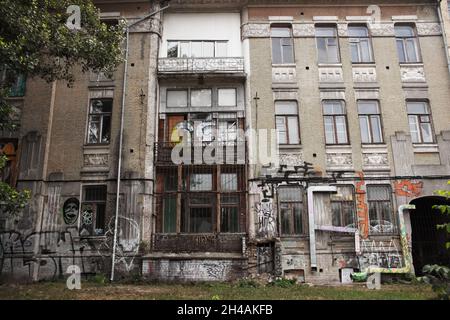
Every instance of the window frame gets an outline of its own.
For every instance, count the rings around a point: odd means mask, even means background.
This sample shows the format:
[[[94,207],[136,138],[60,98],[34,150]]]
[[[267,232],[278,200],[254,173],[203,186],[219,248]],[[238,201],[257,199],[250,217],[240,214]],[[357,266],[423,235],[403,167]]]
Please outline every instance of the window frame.
[[[167,88],[166,91],[166,107],[169,108],[189,108],[190,104],[190,97],[189,88]],[[186,93],[186,106],[172,106],[168,104],[169,96],[169,92],[175,92],[173,91],[177,91],[181,92],[182,91]]]
[[[305,188],[301,186],[297,185],[282,185],[278,187],[277,194],[277,201],[279,221],[279,233],[281,237],[297,237],[306,236],[308,231],[307,220],[305,208]],[[280,195],[283,189],[297,189],[300,193],[300,200],[281,200]],[[287,204],[290,212],[289,219],[289,233],[285,233],[283,229],[283,219],[281,209],[283,204]],[[300,205],[301,211],[300,223],[301,225],[301,231],[296,230],[295,211],[295,205]]]
[[[228,56],[229,50],[229,40],[167,40],[166,55],[167,58],[180,59],[185,59],[190,58],[194,59],[211,58],[226,58],[230,56]],[[201,56],[192,56],[192,43],[201,43],[201,52],[202,50]],[[218,43],[225,43],[227,46],[227,56],[217,56],[218,48]],[[213,56],[204,56],[205,48],[204,43],[213,43]],[[177,43],[177,52],[175,57],[169,57],[169,43]],[[189,54],[185,57],[181,56],[181,43],[188,43],[188,48]]]
[[[422,56],[416,26],[412,24],[405,24],[399,23],[394,25],[395,38],[397,50],[397,53],[400,64],[418,64],[422,63]],[[408,27],[412,30],[413,36],[398,36],[396,32],[396,27]],[[417,57],[417,61],[411,61],[409,56],[407,42],[409,40],[413,40],[415,53]],[[403,54],[405,58],[405,61],[402,61],[398,51],[399,50],[398,45],[398,41],[401,41]]]
[[[326,146],[347,145],[351,145],[350,140],[348,122],[346,103],[344,100],[340,100],[326,99],[322,101],[323,124],[324,126],[325,142]],[[347,142],[343,143],[338,142],[338,138],[336,120],[337,117],[344,117],[345,123],[346,137],[346,141]],[[328,102],[339,102],[343,107],[344,113],[342,114],[325,114],[325,108],[324,110],[325,104]],[[333,127],[334,143],[329,143],[327,140],[327,133],[326,129],[325,120],[327,117],[331,117],[333,120]]]
[[[352,196],[353,200],[352,201],[344,200],[346,201],[340,200],[333,200],[333,197],[330,198],[331,211],[332,215],[331,220],[332,218],[332,225],[335,226],[334,223],[334,218],[333,203],[338,203],[340,204],[339,211],[339,218],[341,223],[338,227],[346,227],[349,225],[343,225],[342,221],[346,220],[345,219],[345,215],[344,212],[343,203],[351,203],[352,209],[352,221],[351,226],[353,224],[355,228],[357,228],[357,224],[356,195],[356,189],[354,185],[348,184],[341,184],[337,185],[333,185],[339,189],[340,188],[351,188],[352,190]]]
[[[336,24],[317,24],[314,26],[315,30],[316,45],[317,55],[317,60],[319,65],[327,65],[342,64],[342,59],[340,49],[339,36],[337,26]],[[334,39],[336,41],[337,61],[330,61],[329,46],[330,48],[329,41],[330,39]],[[321,61],[321,56],[319,46],[319,39],[325,39],[325,45],[326,51],[327,61]],[[320,29],[333,29],[334,33],[334,37],[326,36],[318,36],[316,31]]]
[[[392,186],[389,184],[366,184],[367,195],[367,199],[369,222],[369,235],[395,235],[399,233],[398,224],[398,220],[395,211],[393,192]],[[382,213],[379,210],[379,203],[386,203],[389,202],[389,213],[392,220],[391,222],[393,226],[393,230],[386,232],[387,231],[376,232],[372,231],[371,218],[370,212],[371,208],[371,203],[376,203],[376,213],[378,221],[383,221],[380,218]],[[369,191],[371,187],[384,187],[388,190],[389,200],[370,200]]]
[[[411,138],[413,144],[432,144],[436,143],[436,138],[433,124],[433,120],[431,112],[430,104],[428,100],[406,100],[406,109],[408,120],[408,124],[410,132]],[[424,114],[420,113],[410,113],[407,105],[411,103],[423,103],[426,109],[427,113]],[[419,141],[414,143],[412,134],[411,129],[410,117],[415,117],[417,122],[416,123],[418,127],[418,131]],[[423,136],[422,123],[429,123],[431,132],[432,141],[428,142],[424,142]],[[428,117],[430,121],[422,121],[421,117]]]
[[[374,64],[375,62],[373,50],[372,39],[370,31],[366,24],[349,24],[348,29],[353,28],[351,27],[358,28],[365,28],[367,31],[367,36],[360,36],[354,37],[349,35],[350,53],[350,57],[352,61],[352,64]],[[368,44],[369,56],[369,61],[363,61],[361,52],[363,51],[361,47],[361,42],[362,40],[366,40]],[[356,43],[358,54],[359,61],[353,61],[352,48],[352,43]]]
[[[361,143],[364,145],[368,145],[368,144],[372,145],[383,144],[385,143],[384,134],[384,130],[381,111],[380,104],[378,100],[357,100],[358,116],[361,138]],[[359,103],[362,102],[374,102],[376,105],[378,112],[377,114],[369,113],[360,113],[359,108]],[[374,130],[373,132],[372,121],[370,120],[374,117],[378,117],[380,132],[381,141],[379,142],[374,142],[373,135]],[[368,131],[369,137],[370,142],[365,142],[363,141],[362,130],[360,122],[362,117],[365,117],[369,132]]]
[[[112,132],[112,118],[114,106],[114,98],[90,98],[88,108],[88,116],[86,137],[85,142],[86,140],[86,145],[93,146],[99,146],[103,145],[106,146],[111,144]],[[111,101],[111,112],[93,113],[92,110],[92,103],[96,100],[106,100]],[[92,120],[91,119],[95,116],[100,117],[99,132],[99,142],[90,142],[90,130],[91,126],[90,125]],[[101,141],[103,133],[103,129],[104,119],[105,116],[109,116],[110,120],[109,119],[110,134],[109,141],[105,142]]]
[[[80,214],[79,223],[79,228],[82,229],[84,224],[83,219],[83,212],[85,206],[94,206],[92,224],[92,230],[93,234],[88,235],[87,237],[101,237],[105,236],[106,232],[107,224],[107,214],[108,192],[108,186],[105,184],[86,184],[81,186],[81,192]],[[105,195],[105,200],[86,200],[87,188],[100,188],[104,189]],[[98,225],[97,226],[98,220],[98,205],[104,205],[103,227],[103,234],[97,234],[96,230],[100,229]]]
[[[220,107],[226,108],[237,107],[238,103],[238,91],[236,87],[217,87],[215,91],[217,92],[217,107],[222,108]],[[222,90],[234,90],[235,94],[235,100],[234,105],[221,105],[220,102],[220,91]],[[213,107],[215,107],[214,104]]]
[[[270,27],[271,52],[271,59],[272,65],[295,65],[296,63],[295,54],[294,41],[293,34],[292,25],[288,24],[272,24]],[[272,36],[272,29],[278,29],[289,29],[289,37],[276,37]],[[274,39],[280,39],[279,41],[280,51],[280,58],[281,62],[275,62],[274,47]],[[285,47],[289,47],[291,48],[292,60],[291,62],[285,62],[285,56],[284,51],[285,53]],[[289,39],[290,42],[290,46],[283,44],[281,39],[285,39]]]
[[[300,119],[299,112],[299,106],[298,101],[292,100],[277,100],[274,102],[275,110],[275,128],[278,132],[278,128],[277,123],[278,118],[283,118],[284,120],[286,132],[286,143],[280,143],[278,138],[277,137],[278,144],[283,146],[292,145],[300,145],[301,143]],[[279,114],[277,112],[277,103],[287,103],[285,102],[295,103],[296,109],[296,115],[283,113]],[[289,118],[295,118],[297,123],[298,143],[292,143],[290,142],[291,138],[291,136],[289,128]]]

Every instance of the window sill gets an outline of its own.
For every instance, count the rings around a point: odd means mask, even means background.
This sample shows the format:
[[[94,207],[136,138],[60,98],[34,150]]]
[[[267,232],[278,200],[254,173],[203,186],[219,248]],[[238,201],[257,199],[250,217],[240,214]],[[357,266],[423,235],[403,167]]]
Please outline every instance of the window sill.
[[[341,63],[318,63],[318,67],[320,68],[321,67],[341,67],[344,65]]]
[[[399,63],[400,67],[422,67],[424,66],[423,62],[401,62]]]
[[[285,64],[272,64],[272,68],[285,67],[295,67],[297,66],[296,63],[287,63]]]
[[[300,144],[280,144],[278,145],[279,149],[302,149],[302,145]]]
[[[376,66],[376,62],[352,62],[352,66],[355,67],[374,67]]]
[[[438,144],[432,143],[428,144],[413,144],[414,153],[439,153],[439,148]]]
[[[84,148],[88,149],[109,148],[110,144],[109,143],[107,144],[86,144],[85,143]]]
[[[377,143],[369,144],[365,143],[361,145],[363,149],[370,149],[387,148],[387,147],[386,143]]]

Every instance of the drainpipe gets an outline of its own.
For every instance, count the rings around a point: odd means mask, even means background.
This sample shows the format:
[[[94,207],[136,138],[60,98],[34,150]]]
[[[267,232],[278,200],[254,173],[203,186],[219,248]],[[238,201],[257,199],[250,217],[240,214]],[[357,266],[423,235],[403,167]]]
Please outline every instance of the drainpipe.
[[[115,213],[114,235],[113,240],[112,264],[110,281],[114,281],[115,271],[115,267],[117,247],[117,240],[118,226],[119,214],[120,192],[121,181],[122,163],[123,154],[122,150],[123,146],[124,120],[126,101],[127,80],[128,72],[129,46],[129,39],[130,29],[136,25],[158,13],[168,8],[169,6],[165,7],[153,12],[131,24],[126,26],[126,44],[124,66],[123,85],[122,102],[121,111],[119,145],[118,165],[117,176],[116,204]],[[124,22],[127,22],[126,18]]]
[[[437,9],[439,20],[440,25],[441,27],[443,40],[444,42],[445,50],[447,61],[447,65],[450,75],[450,59],[449,46],[446,31],[443,18],[442,10],[441,6],[442,0],[437,0]]]

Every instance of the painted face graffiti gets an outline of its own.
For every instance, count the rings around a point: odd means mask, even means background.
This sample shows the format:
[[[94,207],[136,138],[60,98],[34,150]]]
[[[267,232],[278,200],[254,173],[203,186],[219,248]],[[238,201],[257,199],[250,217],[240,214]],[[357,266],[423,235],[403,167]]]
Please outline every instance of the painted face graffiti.
[[[80,204],[78,199],[74,198],[67,199],[63,206],[63,217],[64,221],[67,225],[71,225],[75,224],[78,219],[79,211],[79,206]]]

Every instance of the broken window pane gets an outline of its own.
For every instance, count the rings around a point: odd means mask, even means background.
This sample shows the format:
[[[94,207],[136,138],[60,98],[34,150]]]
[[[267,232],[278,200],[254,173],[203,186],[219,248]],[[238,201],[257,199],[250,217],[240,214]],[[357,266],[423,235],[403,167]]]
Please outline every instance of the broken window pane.
[[[170,58],[174,58],[178,57],[178,41],[170,41],[168,42],[167,57]]]
[[[192,174],[190,178],[190,190],[193,191],[211,191],[212,189],[212,174]]]

